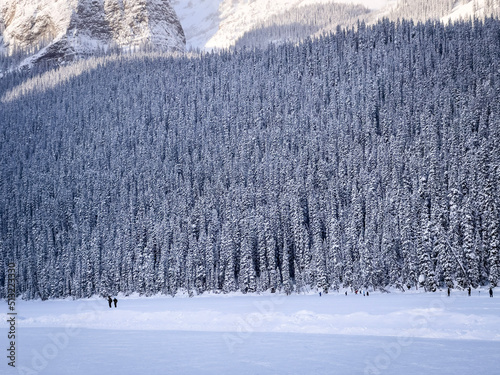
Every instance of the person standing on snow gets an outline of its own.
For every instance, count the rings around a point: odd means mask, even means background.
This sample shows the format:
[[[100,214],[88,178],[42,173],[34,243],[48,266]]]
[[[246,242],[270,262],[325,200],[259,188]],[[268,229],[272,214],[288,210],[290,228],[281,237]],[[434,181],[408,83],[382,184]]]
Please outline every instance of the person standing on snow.
[[[109,308],[113,307],[112,306],[112,300],[110,296],[108,296],[108,300]]]
[[[493,297],[493,291],[492,287],[490,287],[489,292],[490,297]]]
[[[469,285],[468,290],[468,296],[471,296],[471,288]]]
[[[118,299],[117,301],[116,296],[113,300],[115,309],[117,306]]]

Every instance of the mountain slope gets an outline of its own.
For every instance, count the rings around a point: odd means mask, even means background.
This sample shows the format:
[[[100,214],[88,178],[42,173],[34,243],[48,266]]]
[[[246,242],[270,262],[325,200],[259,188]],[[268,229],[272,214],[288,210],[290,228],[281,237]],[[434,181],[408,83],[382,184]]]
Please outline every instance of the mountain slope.
[[[378,10],[392,3],[396,0],[342,0],[338,1],[326,0],[256,0],[252,1],[244,0],[192,0],[188,1],[174,0],[172,4],[178,14],[186,34],[188,48],[199,48],[203,49],[224,48],[233,46],[239,38],[246,33],[259,27],[262,23],[287,12],[293,9],[310,6],[317,4],[325,4],[338,3],[363,5],[372,10]]]
[[[268,20],[272,17],[278,17],[281,15],[285,15],[290,11],[295,9],[327,4],[339,3],[364,6],[373,12],[383,8],[393,3],[393,0],[343,0],[339,1],[325,0],[262,0],[250,1],[242,0],[236,1],[228,0],[224,0],[220,7],[221,21],[218,32],[206,43],[206,48],[226,48],[231,46],[247,32],[259,27],[264,22]],[[304,20],[307,20],[307,14],[303,14]]]
[[[147,45],[154,49],[184,51],[185,41],[184,33],[177,17],[168,0],[61,0],[54,2],[47,0],[6,0],[0,8],[0,24],[2,24],[3,46],[7,51],[12,52],[16,49],[38,49],[40,50],[23,64],[30,64],[44,59],[64,61],[91,54],[115,46],[125,50]]]
[[[260,45],[273,40],[279,32],[271,28],[275,26],[280,28],[297,29],[291,34],[300,34],[302,38],[334,30],[338,26],[353,26],[359,18],[371,24],[384,17],[394,20],[403,18],[421,20],[433,19],[445,22],[473,16],[498,15],[500,11],[500,0],[417,0],[412,1],[392,0],[223,0],[174,0],[172,4],[178,15],[186,33],[187,48],[198,48],[207,50],[231,47],[235,45]],[[314,9],[322,11],[328,7],[332,12],[336,9],[345,9],[337,5],[353,5],[346,18],[337,13],[323,14],[319,23]],[[300,17],[293,22],[289,22],[291,13],[301,13]],[[359,12],[356,7],[366,7],[366,12]],[[325,23],[324,19],[331,15],[332,20]],[[356,12],[360,16],[353,16]],[[287,35],[281,36],[287,39]]]

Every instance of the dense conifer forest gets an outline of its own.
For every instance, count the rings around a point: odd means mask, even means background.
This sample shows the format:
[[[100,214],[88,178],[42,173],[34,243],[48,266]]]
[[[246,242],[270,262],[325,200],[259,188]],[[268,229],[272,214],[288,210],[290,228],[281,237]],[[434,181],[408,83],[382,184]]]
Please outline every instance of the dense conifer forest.
[[[0,79],[0,296],[4,298],[7,264],[14,261],[18,268],[17,292],[27,299],[124,293],[163,294],[270,290],[291,293],[317,289],[331,292],[340,288],[402,288],[475,287],[499,282],[500,134],[500,21],[488,18],[483,21],[463,22],[448,26],[433,22],[422,23],[382,21],[372,26],[360,25],[299,44],[270,45],[267,49],[240,49],[187,57],[152,55],[95,60],[91,68],[78,70],[78,63],[28,80],[22,89],[14,89],[24,78],[13,73]]]

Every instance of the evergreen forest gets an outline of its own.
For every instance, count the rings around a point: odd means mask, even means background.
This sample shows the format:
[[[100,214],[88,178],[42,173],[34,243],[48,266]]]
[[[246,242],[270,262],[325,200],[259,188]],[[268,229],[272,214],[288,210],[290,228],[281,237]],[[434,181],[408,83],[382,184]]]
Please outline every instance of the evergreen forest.
[[[331,292],[341,289],[421,288],[431,292],[441,287],[463,288],[500,283],[500,21],[488,18],[445,25],[431,20],[425,23],[383,20],[369,27],[364,23],[300,42],[180,56],[150,53],[97,58],[36,74],[13,72],[0,79],[0,298],[7,295],[7,265],[13,261],[17,267],[17,293],[25,299],[76,297],[138,292],[142,295],[188,293],[264,292],[300,293],[312,290]]]

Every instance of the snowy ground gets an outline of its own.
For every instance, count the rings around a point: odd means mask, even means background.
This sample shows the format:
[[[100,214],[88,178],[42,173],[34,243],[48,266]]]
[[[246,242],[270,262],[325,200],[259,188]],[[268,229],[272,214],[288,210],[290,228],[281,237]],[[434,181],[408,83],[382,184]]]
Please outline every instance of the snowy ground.
[[[485,289],[468,297],[465,292],[453,291],[449,298],[444,291],[433,293],[400,292],[386,293],[372,292],[368,298],[361,295],[333,293],[320,297],[315,294],[286,296],[273,294],[257,295],[209,295],[194,297],[119,297],[118,308],[110,309],[104,299],[40,301],[17,301],[16,369],[10,368],[4,355],[0,367],[0,374],[46,374],[50,375],[111,374],[323,374],[477,374],[498,374],[498,355],[500,348],[500,297],[489,298]],[[7,304],[4,300],[0,305],[0,341],[4,350],[8,348]]]

